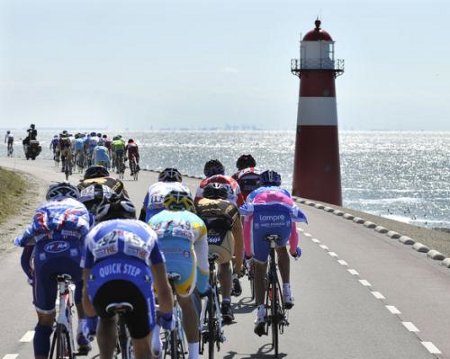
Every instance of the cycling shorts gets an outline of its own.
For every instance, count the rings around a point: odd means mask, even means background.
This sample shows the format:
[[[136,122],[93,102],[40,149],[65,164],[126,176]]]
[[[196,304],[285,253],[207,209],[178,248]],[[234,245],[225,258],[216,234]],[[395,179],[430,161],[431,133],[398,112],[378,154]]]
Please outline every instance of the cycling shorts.
[[[155,325],[155,310],[153,289],[150,269],[144,262],[137,259],[129,259],[125,260],[115,257],[96,262],[92,268],[87,286],[88,296],[95,308],[97,313],[100,317],[110,317],[114,314],[107,313],[106,310],[108,304],[120,302],[127,302],[133,305],[133,312],[126,314],[125,317],[126,322],[129,327],[131,337],[138,339],[142,338],[149,334]]]
[[[169,274],[171,272],[180,274],[180,279],[174,282],[175,292],[182,297],[186,297],[190,295],[196,286],[196,282],[197,272],[196,267],[197,263],[192,243],[185,239],[171,238],[169,239],[163,239],[158,242],[159,248],[163,253],[166,260],[166,269]]]
[[[133,307],[133,311],[122,315],[130,333],[131,338],[138,339],[146,337],[154,329],[156,318],[154,302],[154,298],[150,289],[146,295],[134,282],[126,280],[111,280],[102,285],[97,291],[93,301],[94,308],[99,316],[103,318],[107,317],[111,317],[115,314],[106,312],[106,307],[112,303],[129,302]]]
[[[218,233],[214,231],[208,230],[208,238],[207,236],[208,244],[208,252],[211,254],[215,253],[220,257],[217,259],[217,263],[221,264],[229,262],[232,258],[234,254],[234,237],[231,231],[225,231],[221,233]]]
[[[78,239],[73,241],[43,241],[38,243],[35,248],[34,260],[33,302],[38,312],[44,313],[48,314],[54,312],[57,293],[57,283],[56,276],[59,274],[69,274],[72,278],[72,282],[76,285],[75,296],[75,303],[81,303],[82,277],[82,271],[80,267],[81,252]]]

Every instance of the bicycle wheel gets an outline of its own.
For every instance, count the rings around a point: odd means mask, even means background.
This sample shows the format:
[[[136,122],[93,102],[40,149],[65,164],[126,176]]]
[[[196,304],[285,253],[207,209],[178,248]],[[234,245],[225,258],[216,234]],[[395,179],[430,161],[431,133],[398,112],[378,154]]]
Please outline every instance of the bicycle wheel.
[[[73,348],[71,348],[69,334],[64,326],[59,323],[56,328],[55,332],[53,336],[50,354],[49,359],[73,359],[74,357]]]
[[[210,359],[214,358],[214,347],[216,339],[216,325],[215,312],[216,310],[215,305],[214,294],[212,290],[211,291],[208,296],[208,306],[207,310],[208,316],[208,358]]]
[[[170,332],[169,343],[169,348],[170,358],[179,358],[178,345],[178,330],[179,329],[175,328]]]
[[[119,317],[118,330],[118,338],[121,356],[122,359],[134,359],[134,351],[131,338],[129,334],[129,332],[124,321],[121,317]]]
[[[278,358],[279,346],[278,338],[279,334],[278,329],[279,331],[279,318],[281,313],[279,313],[279,295],[278,291],[276,273],[272,273],[271,276],[270,285],[269,289],[271,290],[271,297],[272,295],[270,307],[271,319],[270,323],[272,327],[271,329],[272,333],[272,342],[273,348],[275,352],[275,357]]]

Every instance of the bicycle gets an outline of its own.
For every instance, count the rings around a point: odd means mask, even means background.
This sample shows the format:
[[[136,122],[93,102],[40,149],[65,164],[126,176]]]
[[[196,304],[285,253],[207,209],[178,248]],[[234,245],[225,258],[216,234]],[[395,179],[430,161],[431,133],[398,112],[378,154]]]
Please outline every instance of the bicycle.
[[[84,151],[77,151],[76,154],[76,159],[75,161],[78,168],[78,172],[81,173],[85,170],[84,169],[86,166],[85,156]]]
[[[12,157],[13,153],[13,144],[12,142],[8,142],[7,145],[7,157]]]
[[[266,276],[265,306],[270,314],[266,314],[266,327],[265,333],[267,334],[270,326],[271,327],[272,339],[272,347],[275,352],[275,358],[278,358],[279,350],[279,334],[284,334],[284,327],[289,325],[288,318],[288,310],[284,307],[283,294],[277,271],[277,264],[275,258],[275,250],[277,243],[280,239],[280,235],[267,235],[264,239],[270,242],[269,263]]]
[[[63,171],[65,175],[66,180],[68,180],[70,175],[72,174],[72,162],[69,156],[65,156],[61,158],[63,159],[62,167],[63,165]]]
[[[135,156],[131,156],[129,164],[130,166],[130,173],[134,180],[137,181],[138,179],[138,174],[140,169],[139,169],[136,158]]]
[[[73,301],[72,277],[67,274],[56,275],[56,279],[58,283],[58,289],[59,301],[58,314],[55,320],[55,328],[52,340],[49,359],[74,359],[76,354],[74,351],[74,341],[72,325],[72,319],[74,302]]]
[[[112,303],[108,305],[105,309],[107,313],[116,314],[118,315],[118,324],[117,322],[118,331],[117,354],[121,354],[121,359],[134,359],[134,352],[131,338],[127,327],[124,319],[124,315],[134,310],[133,305],[127,302],[122,302],[118,303]]]
[[[254,273],[254,264],[252,259],[244,259],[244,267],[243,265],[244,270],[244,274],[246,275],[250,285],[251,293],[251,299],[254,300],[255,298],[255,292]]]
[[[158,325],[155,326],[152,338],[152,355],[159,358],[162,353],[164,358],[178,358],[182,359],[187,358],[187,346],[183,327],[181,307],[176,299],[176,292],[174,287],[174,283],[181,278],[181,274],[174,272],[169,272],[167,276],[173,292],[174,296],[173,317],[175,321],[174,329],[170,330],[163,330],[161,333],[161,327]],[[161,343],[161,336],[162,338],[162,346]]]
[[[115,164],[116,172],[119,176],[119,179],[123,179],[124,178],[125,166],[124,160],[124,156],[123,152],[116,152],[116,162]]]
[[[210,290],[206,298],[206,303],[202,307],[200,318],[201,332],[200,354],[203,354],[205,344],[208,344],[208,358],[214,358],[215,346],[219,352],[220,350],[220,344],[224,342],[226,339],[223,332],[222,321],[222,317],[219,300],[219,292],[217,274],[215,262],[219,257],[216,253],[208,254],[209,270],[209,278]]]

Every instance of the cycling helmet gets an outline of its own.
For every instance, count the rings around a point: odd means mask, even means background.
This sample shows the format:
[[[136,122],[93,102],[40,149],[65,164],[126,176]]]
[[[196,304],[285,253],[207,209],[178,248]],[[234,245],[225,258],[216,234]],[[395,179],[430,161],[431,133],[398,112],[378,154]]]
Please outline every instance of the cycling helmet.
[[[187,210],[195,213],[195,207],[194,202],[192,198],[188,192],[182,191],[178,191],[174,190],[165,195],[163,203],[165,208],[171,210]]]
[[[134,143],[134,140],[133,139],[129,139],[128,142],[129,143]]]
[[[47,201],[48,200],[57,200],[61,199],[68,198],[78,199],[80,194],[78,189],[74,186],[67,182],[59,182],[61,183],[56,183],[49,186],[46,196]]]
[[[240,170],[251,167],[255,167],[256,166],[256,162],[252,155],[250,154],[246,155],[242,155],[237,159],[236,166],[238,170]]]
[[[260,179],[263,186],[280,186],[281,184],[281,176],[276,172],[271,170],[267,170],[263,172],[262,172],[260,176]]]
[[[227,199],[228,197],[228,190],[229,186],[225,184],[219,183],[209,183],[208,185],[204,187],[203,192],[203,196],[204,198],[213,199]]]
[[[160,173],[158,177],[158,181],[163,182],[182,182],[182,176],[180,172],[175,168],[166,168]]]
[[[97,223],[98,222],[105,221],[111,219],[136,219],[136,212],[134,204],[127,198],[123,198],[117,195],[113,194],[111,197],[105,196],[98,206],[97,206],[95,219]]]
[[[105,185],[97,184],[93,184],[81,190],[80,194],[79,201],[83,203],[90,212],[95,212],[97,207],[102,201],[105,198],[110,198],[118,194],[109,187]]]
[[[108,171],[105,167],[101,166],[91,166],[86,170],[83,178],[84,180],[89,179],[95,178],[106,177],[110,176],[109,172]]]
[[[10,134],[10,132],[11,131],[7,130],[7,134]]]
[[[96,136],[96,132],[91,132],[89,136],[93,137]]]
[[[215,159],[206,162],[204,168],[204,174],[207,178],[208,177],[218,174],[223,175],[225,174],[225,169],[223,165],[219,160]]]

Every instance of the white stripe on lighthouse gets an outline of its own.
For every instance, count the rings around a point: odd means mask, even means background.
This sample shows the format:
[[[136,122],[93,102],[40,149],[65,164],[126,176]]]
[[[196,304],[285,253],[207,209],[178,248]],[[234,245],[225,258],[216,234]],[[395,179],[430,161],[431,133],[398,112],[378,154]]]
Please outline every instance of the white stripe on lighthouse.
[[[298,126],[302,125],[329,126],[337,126],[337,112],[336,97],[299,97],[298,111],[297,124]]]

